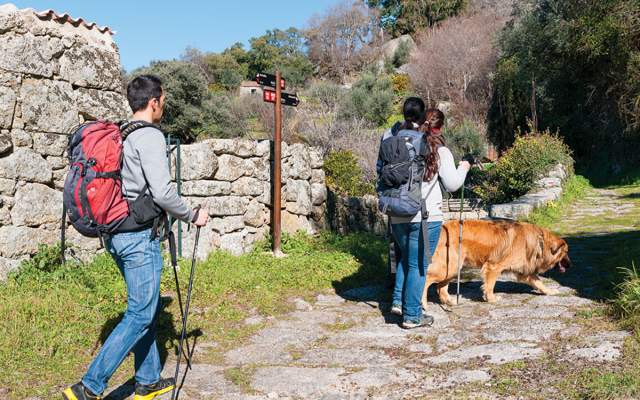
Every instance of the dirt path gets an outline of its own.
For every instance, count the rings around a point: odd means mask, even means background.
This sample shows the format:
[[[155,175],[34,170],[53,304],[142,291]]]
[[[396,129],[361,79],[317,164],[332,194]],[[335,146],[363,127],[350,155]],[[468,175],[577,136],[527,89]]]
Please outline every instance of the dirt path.
[[[398,328],[398,320],[388,313],[388,291],[382,287],[365,287],[337,295],[329,293],[320,295],[311,303],[295,298],[296,311],[277,319],[250,318],[246,324],[265,324],[247,343],[227,352],[214,363],[208,364],[201,361],[220,353],[212,343],[199,345],[194,367],[187,376],[181,399],[401,399],[410,398],[433,399],[568,399],[571,387],[566,378],[588,367],[615,371],[620,362],[624,342],[630,334],[619,330],[602,315],[602,306],[591,299],[598,290],[597,265],[611,250],[612,241],[634,229],[640,218],[640,206],[632,196],[609,190],[596,190],[569,210],[565,219],[552,228],[568,238],[575,267],[563,276],[555,275],[544,280],[562,293],[557,296],[541,296],[505,277],[495,288],[503,299],[498,305],[491,305],[480,301],[480,282],[475,278],[463,284],[462,301],[450,314],[433,302],[427,311],[436,317],[434,327],[409,331]],[[174,366],[168,363],[164,373],[171,376]]]

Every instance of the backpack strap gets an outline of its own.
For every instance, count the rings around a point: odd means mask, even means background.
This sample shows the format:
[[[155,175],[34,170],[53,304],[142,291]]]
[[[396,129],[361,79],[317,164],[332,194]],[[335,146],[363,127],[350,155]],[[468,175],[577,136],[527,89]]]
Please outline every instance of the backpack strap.
[[[117,123],[119,127],[124,141],[130,134],[139,129],[147,127],[152,127],[160,130],[158,125],[144,121],[138,120],[133,121],[121,121]]]

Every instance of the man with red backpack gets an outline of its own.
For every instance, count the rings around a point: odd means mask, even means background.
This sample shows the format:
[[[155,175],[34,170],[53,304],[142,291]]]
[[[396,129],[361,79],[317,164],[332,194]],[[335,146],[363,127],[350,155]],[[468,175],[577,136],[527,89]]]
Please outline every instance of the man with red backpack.
[[[72,166],[67,180],[69,184],[83,181],[87,173],[96,175],[92,179],[110,179],[117,174],[115,190],[121,190],[128,205],[128,214],[114,223],[106,215],[104,221],[95,212],[95,192],[100,192],[100,186],[86,188],[80,183],[74,195],[67,196],[65,182],[65,206],[69,219],[77,226],[87,220],[87,226],[94,227],[117,264],[126,282],[128,295],[128,306],[123,318],[111,333],[81,381],[62,391],[65,400],[98,400],[107,387],[107,382],[130,352],[134,354],[136,384],[134,400],[150,400],[173,389],[175,382],[173,378],[162,379],[160,375],[162,367],[156,341],[156,320],[160,304],[160,284],[163,262],[160,250],[159,221],[166,221],[165,214],[200,227],[207,224],[208,210],[192,210],[180,197],[171,181],[164,135],[155,125],[162,119],[165,96],[160,79],[151,75],[141,75],[132,80],[127,87],[128,102],[134,114],[131,122],[122,125],[117,137],[123,136],[121,170],[110,172],[90,172],[97,167],[95,157]],[[108,129],[108,125],[99,122],[83,129]],[[89,145],[83,144],[72,152],[88,151]],[[100,205],[112,197],[101,195]]]

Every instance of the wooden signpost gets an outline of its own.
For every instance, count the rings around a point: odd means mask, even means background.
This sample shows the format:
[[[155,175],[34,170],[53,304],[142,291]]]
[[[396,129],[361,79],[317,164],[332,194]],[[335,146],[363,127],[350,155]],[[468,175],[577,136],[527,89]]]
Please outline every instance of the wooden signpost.
[[[286,83],[279,70],[277,70],[275,75],[263,73],[256,74],[256,82],[260,85],[265,86],[270,88],[263,88],[263,100],[274,104],[275,124],[273,153],[272,182],[273,193],[272,200],[272,234],[273,240],[272,249],[274,256],[282,256],[281,245],[281,166],[282,162],[281,153],[282,108],[282,104],[296,107],[299,103],[299,99],[296,94],[292,94],[281,92],[286,87]]]

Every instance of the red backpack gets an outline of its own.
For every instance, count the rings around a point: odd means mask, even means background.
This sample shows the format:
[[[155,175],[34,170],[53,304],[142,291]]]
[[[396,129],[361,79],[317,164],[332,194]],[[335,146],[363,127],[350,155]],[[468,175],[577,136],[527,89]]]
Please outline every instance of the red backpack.
[[[69,139],[68,155],[70,168],[64,184],[63,201],[62,241],[64,246],[65,215],[77,231],[85,236],[102,238],[102,234],[115,233],[119,226],[125,221],[129,214],[129,205],[122,192],[121,170],[123,154],[123,142],[127,136],[137,129],[154,125],[141,121],[137,121],[124,125],[106,121],[98,121],[84,124],[77,128]]]

